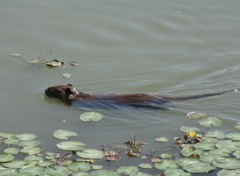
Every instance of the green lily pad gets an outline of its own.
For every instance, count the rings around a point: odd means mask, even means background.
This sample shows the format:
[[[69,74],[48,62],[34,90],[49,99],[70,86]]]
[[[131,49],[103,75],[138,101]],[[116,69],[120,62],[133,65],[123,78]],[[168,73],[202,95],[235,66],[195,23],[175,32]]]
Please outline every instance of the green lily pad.
[[[36,176],[40,175],[44,172],[44,168],[37,166],[28,166],[30,167],[25,167],[19,170],[20,173],[25,174],[31,174],[32,176]]]
[[[27,148],[23,148],[21,151],[21,153],[25,153],[29,155],[33,155],[38,154],[41,152],[41,148],[37,147],[25,147]]]
[[[38,162],[43,161],[43,158],[39,156],[35,155],[29,155],[25,157],[24,160],[25,161],[29,161],[27,162],[32,161],[40,161]]]
[[[10,162],[4,163],[2,163],[3,166],[8,168],[17,169],[19,168],[20,169],[24,167],[25,167],[28,162],[20,160],[15,160]]]
[[[191,132],[195,132],[200,131],[198,128],[194,127],[183,126],[179,129],[182,131],[186,133]]]
[[[131,174],[130,176],[150,176],[152,175],[140,172],[136,172],[138,173]]]
[[[139,165],[140,168],[145,169],[151,169],[153,167],[152,164],[147,163],[143,163]]]
[[[159,156],[163,159],[172,158],[172,154],[164,153]]]
[[[50,161],[39,161],[38,164],[40,167],[48,167],[52,165],[54,163]]]
[[[165,137],[158,137],[160,138],[156,138],[155,141],[160,142],[167,142],[169,139]]]
[[[225,140],[218,142],[216,145],[216,147],[220,149],[224,149],[230,152],[231,152],[235,151],[240,150],[240,142],[237,142],[229,140]]]
[[[8,148],[4,150],[4,153],[11,154],[18,154],[19,153],[19,149],[17,148]]]
[[[7,138],[14,138],[15,136],[15,134],[9,133],[0,133],[0,137]]]
[[[230,138],[232,140],[236,141],[240,141],[240,133],[229,133],[231,134],[227,134],[226,137],[226,138]]]
[[[95,112],[86,112],[84,113],[80,116],[80,119],[83,121],[99,121],[103,118],[102,114]]]
[[[103,169],[103,166],[101,165],[92,165],[92,169],[96,170]]]
[[[169,169],[165,171],[164,170],[164,175],[167,176],[191,176],[191,174],[180,169]]]
[[[217,144],[219,141],[220,143],[220,140],[216,138],[207,137],[203,137],[202,140],[202,142],[206,143]]]
[[[79,171],[86,172],[90,170],[91,169],[91,165],[89,163],[81,162],[74,162],[72,163],[67,166],[70,171],[74,171],[75,172]]]
[[[199,120],[207,117],[207,115],[205,114],[193,112],[188,113],[187,115],[190,119]]]
[[[240,159],[240,150],[236,151],[233,153],[233,157],[234,156],[238,159]]]
[[[214,117],[208,117],[208,118],[200,120],[199,123],[201,125],[205,127],[209,127],[207,128],[212,127],[220,127],[222,124],[222,120],[218,119],[220,118]]]
[[[40,141],[32,140],[24,140],[26,141],[21,141],[16,145],[23,147],[23,148],[30,147],[35,147],[40,145]]]
[[[218,158],[220,159],[216,159],[214,163],[213,161],[213,165],[215,165],[217,167],[224,169],[240,169],[240,160],[233,158]]]
[[[181,166],[182,168],[185,164],[186,165],[190,163],[193,163],[199,160],[195,159],[196,158],[181,158],[179,159],[178,159],[175,161],[177,165]]]
[[[35,139],[37,136],[34,134],[17,134],[16,136],[20,141],[24,141],[27,140],[27,141]]]
[[[90,159],[100,159],[104,157],[104,153],[102,151],[94,149],[85,149],[82,151],[77,152],[77,155],[80,157]]]
[[[45,159],[52,160],[56,157],[56,154],[51,152],[46,152],[45,155]]]
[[[3,154],[1,155],[0,156],[0,163],[5,163],[6,162],[13,161],[14,160],[14,156],[11,154]]]
[[[234,127],[235,129],[240,130],[240,122],[238,122]]]
[[[9,145],[15,145],[19,143],[19,140],[14,138],[9,138],[4,141],[4,142]]]
[[[78,136],[78,134],[72,131],[64,130],[58,130],[54,132],[53,136],[56,138],[66,140],[70,137],[77,136]]]
[[[212,163],[213,162],[217,159],[221,158],[221,156],[213,155],[200,155],[200,159],[199,157],[200,161],[208,163]]]
[[[217,149],[209,151],[209,152],[210,155],[214,155],[224,157],[228,157],[230,154],[232,152],[226,149],[222,148],[221,149]]]
[[[118,169],[117,170],[118,173],[121,174],[126,175],[130,175],[134,174],[138,172],[138,168],[134,166],[123,166]]]
[[[216,167],[208,163],[202,162],[198,160],[194,161],[196,162],[189,163],[183,166],[183,169],[188,172],[193,173],[208,173],[208,172],[216,169]]]
[[[207,132],[205,136],[208,137],[213,138],[224,139],[226,135],[225,136],[224,132],[220,131],[209,131],[208,134]]]
[[[206,151],[205,150],[207,151],[212,150],[216,147],[215,146],[214,144],[202,142],[203,143],[198,143],[194,145],[194,148],[202,150]]]
[[[240,176],[240,169],[232,170],[228,170],[224,169],[222,170],[217,173],[217,176]]]
[[[104,170],[95,170],[97,171],[92,171],[90,174],[90,176],[120,176],[120,174],[116,172],[112,171]]]
[[[6,168],[4,169],[0,169],[0,175],[3,176],[14,176],[18,174],[17,170],[15,169],[10,169]]]
[[[45,170],[46,173],[52,176],[66,176],[70,174],[70,172],[66,167],[62,166],[56,166],[53,168],[47,167]]]
[[[198,149],[189,148],[185,148],[181,150],[181,154],[186,157],[188,157],[192,155],[199,155],[203,153],[203,151]]]
[[[163,160],[163,162],[159,163],[155,163],[155,168],[162,170],[175,169],[179,168],[178,167],[176,163],[174,161],[170,160]]]
[[[89,176],[89,174],[85,172],[76,172],[71,175],[73,176]]]
[[[59,143],[58,142],[57,147],[60,149],[70,151],[78,151],[83,149],[85,145],[84,143],[76,141],[67,141]]]

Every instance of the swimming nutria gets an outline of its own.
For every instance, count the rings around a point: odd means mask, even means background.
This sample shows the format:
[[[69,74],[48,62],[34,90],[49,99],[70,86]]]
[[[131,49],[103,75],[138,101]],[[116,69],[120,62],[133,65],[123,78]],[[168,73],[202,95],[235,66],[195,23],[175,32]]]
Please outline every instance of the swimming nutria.
[[[50,87],[45,90],[45,93],[48,97],[60,99],[62,101],[70,105],[83,107],[114,108],[124,107],[127,106],[139,108],[145,108],[160,109],[165,108],[164,104],[171,101],[179,101],[195,99],[220,95],[230,92],[234,92],[239,91],[239,89],[223,91],[214,93],[202,94],[193,96],[179,97],[170,97],[156,96],[145,94],[120,94],[104,95],[86,94],[79,91],[74,87],[70,84],[65,85],[61,85]]]

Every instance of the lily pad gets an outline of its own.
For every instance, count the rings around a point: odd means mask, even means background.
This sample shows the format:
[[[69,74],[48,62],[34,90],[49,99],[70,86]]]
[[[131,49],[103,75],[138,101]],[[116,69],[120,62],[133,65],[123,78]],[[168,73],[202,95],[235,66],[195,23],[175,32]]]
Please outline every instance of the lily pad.
[[[53,168],[47,167],[45,170],[46,173],[52,176],[64,176],[69,175],[70,172],[66,167],[62,166],[56,166]]]
[[[147,163],[143,163],[139,165],[140,168],[145,169],[151,169],[153,167],[152,164]]]
[[[177,165],[174,161],[170,160],[163,160],[163,162],[159,163],[155,163],[155,168],[162,170],[175,169],[179,167]]]
[[[207,128],[212,127],[220,127],[222,124],[222,120],[218,119],[220,118],[214,117],[210,117],[203,119],[199,121],[199,124],[205,127],[209,127]]]
[[[186,115],[191,119],[198,120],[208,117],[206,116],[208,115],[204,114],[195,112],[191,112]]]
[[[103,169],[103,166],[101,165],[92,165],[92,169],[96,170]]]
[[[67,141],[59,143],[58,142],[57,147],[60,149],[70,151],[78,151],[83,149],[85,145],[84,143],[76,141]]]
[[[200,131],[198,128],[194,127],[183,126],[179,129],[182,131],[187,133],[195,131],[194,132]]]
[[[19,143],[19,140],[14,138],[9,138],[4,141],[4,142],[9,145],[15,145]]]
[[[190,163],[193,163],[199,160],[195,159],[196,158],[181,158],[179,159],[178,159],[175,161],[177,165],[181,166],[182,168],[185,164],[186,165]]]
[[[214,163],[213,161],[213,165],[215,165],[217,167],[224,169],[240,169],[240,160],[233,158],[218,158],[220,159],[216,159]]]
[[[216,169],[216,167],[208,163],[202,162],[198,160],[194,161],[196,162],[189,163],[183,166],[183,169],[187,171],[187,172],[194,173],[208,173],[208,172]]]
[[[217,159],[221,158],[221,156],[213,155],[200,155],[200,161],[208,163],[212,163],[213,162]]]
[[[167,142],[169,139],[165,137],[158,137],[160,138],[156,138],[155,141],[160,142]]]
[[[80,116],[80,119],[83,121],[99,121],[103,118],[102,114],[95,112],[86,112],[84,113]]]
[[[216,143],[220,142],[220,140],[216,138],[208,137],[203,137],[202,140],[203,143],[207,143],[211,144],[209,143],[214,144],[218,144]]]
[[[240,159],[240,150],[236,151],[233,153],[233,157],[234,156],[238,159]]]
[[[172,158],[172,154],[164,153],[159,156],[164,159],[168,158]]]
[[[206,151],[213,150],[215,147],[215,145],[211,143],[207,143],[203,142],[202,143],[198,143],[194,145],[194,148],[202,150],[208,150]]]
[[[240,141],[240,133],[229,133],[231,134],[227,134],[226,137],[226,138],[230,138],[232,140],[236,141]]]
[[[27,153],[28,155],[32,155],[39,154],[41,152],[41,148],[37,147],[25,147],[27,148],[23,148],[21,151],[21,153]]]
[[[4,150],[4,153],[11,154],[15,154],[19,153],[19,149],[17,148],[8,148]]]
[[[78,134],[72,131],[64,130],[58,130],[54,132],[53,136],[56,138],[66,140],[70,137],[77,136],[78,136]]]
[[[10,154],[3,154],[1,155],[0,156],[0,163],[12,161],[14,160],[14,156]]]
[[[8,168],[17,169],[19,168],[20,169],[24,167],[25,167],[28,162],[20,160],[15,160],[10,162],[4,163],[2,163],[3,166]]]
[[[240,176],[240,169],[232,170],[228,170],[224,169],[222,170],[217,173],[217,176]]]
[[[240,130],[240,122],[238,122],[234,127],[235,129]]]
[[[112,171],[104,170],[95,170],[97,171],[92,171],[90,174],[90,176],[120,176],[120,174],[116,172]]]
[[[21,141],[16,145],[23,147],[23,148],[30,147],[35,147],[40,145],[40,141],[32,140],[24,140],[26,141]]]
[[[232,152],[226,149],[222,148],[221,149],[217,149],[209,151],[209,152],[210,155],[214,155],[224,157],[228,157],[230,154]]]
[[[44,172],[44,168],[37,166],[28,166],[30,167],[25,167],[19,170],[20,173],[25,174],[31,174],[31,176],[36,176],[40,175]]]
[[[17,134],[16,136],[20,141],[31,140],[35,139],[36,137],[36,135],[34,134]]]
[[[118,173],[121,174],[126,175],[130,175],[134,174],[138,172],[138,168],[134,166],[123,166],[118,169],[117,170]]]
[[[218,142],[216,145],[216,147],[220,149],[224,149],[230,152],[231,152],[235,151],[240,150],[240,142],[237,142],[229,140],[225,140]]]
[[[224,132],[220,131],[209,131],[208,134],[207,132],[205,136],[208,137],[222,139],[224,139],[226,135],[225,136]]]
[[[4,169],[0,169],[0,175],[3,176],[13,176],[18,174],[18,171],[15,169],[10,169],[6,168]]]
[[[77,155],[80,157],[90,159],[100,159],[104,157],[104,153],[102,151],[94,149],[84,149],[83,151],[77,152]]]
[[[165,171],[164,170],[164,175],[167,176],[191,176],[191,174],[180,169],[169,169]]]
[[[192,155],[199,155],[203,153],[203,151],[198,149],[189,148],[185,148],[181,150],[181,154],[186,157],[190,157]]]
[[[15,134],[9,133],[0,133],[0,137],[7,138],[14,138],[15,136]]]
[[[37,161],[42,162],[43,160],[43,158],[39,156],[35,155],[29,155],[25,157],[24,160],[25,161]]]
[[[86,172],[90,170],[91,169],[91,165],[89,163],[81,162],[74,162],[72,163],[67,166],[70,171],[74,171],[75,172],[79,171]]]

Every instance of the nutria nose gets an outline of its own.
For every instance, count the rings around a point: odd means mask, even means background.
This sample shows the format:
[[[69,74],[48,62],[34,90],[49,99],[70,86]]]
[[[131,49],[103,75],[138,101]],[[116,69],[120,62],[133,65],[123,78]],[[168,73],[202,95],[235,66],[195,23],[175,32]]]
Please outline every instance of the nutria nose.
[[[50,96],[50,92],[48,87],[46,90],[45,88],[45,94],[48,96]]]

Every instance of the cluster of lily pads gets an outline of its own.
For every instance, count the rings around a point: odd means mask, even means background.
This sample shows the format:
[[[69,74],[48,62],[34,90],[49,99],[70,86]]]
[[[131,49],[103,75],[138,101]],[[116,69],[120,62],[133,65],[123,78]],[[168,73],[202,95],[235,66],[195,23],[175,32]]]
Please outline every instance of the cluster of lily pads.
[[[95,149],[91,147],[87,147],[82,141],[68,140],[79,135],[75,132],[67,130],[57,130],[52,135],[60,141],[55,146],[63,152],[57,153],[45,152],[41,146],[40,142],[35,134],[22,134],[0,133],[0,175],[5,175],[12,176],[16,175],[25,176],[34,176],[36,175],[45,176],[49,175],[64,176],[70,175],[75,176],[125,176],[151,176],[147,173],[159,173],[163,176],[189,176],[196,173],[208,173],[217,169],[219,170],[217,176],[233,176],[240,175],[240,132],[234,132],[226,134],[222,131],[215,129],[222,125],[222,121],[216,117],[210,117],[204,114],[195,113],[191,113],[187,116],[192,119],[198,119],[200,125],[207,127],[208,131],[204,133],[197,128],[184,126],[179,129],[183,132],[183,137],[179,137],[171,140],[165,137],[161,137],[154,139],[158,142],[163,143],[167,143],[175,147],[174,154],[163,152],[154,156],[149,156],[145,153],[141,153],[141,147],[147,143],[136,141],[135,136],[127,142],[115,146],[115,148],[104,147],[101,149]],[[105,168],[105,162],[117,162],[121,157],[122,154],[128,157],[138,157],[144,161],[138,166],[123,166],[117,169],[111,170]],[[95,112],[85,112],[79,118],[84,121],[98,121],[103,118],[102,114]],[[214,130],[209,130],[209,127],[215,127]],[[239,123],[234,128],[239,129]],[[118,149],[120,149],[125,152],[119,152]],[[98,164],[103,162],[103,166]]]

